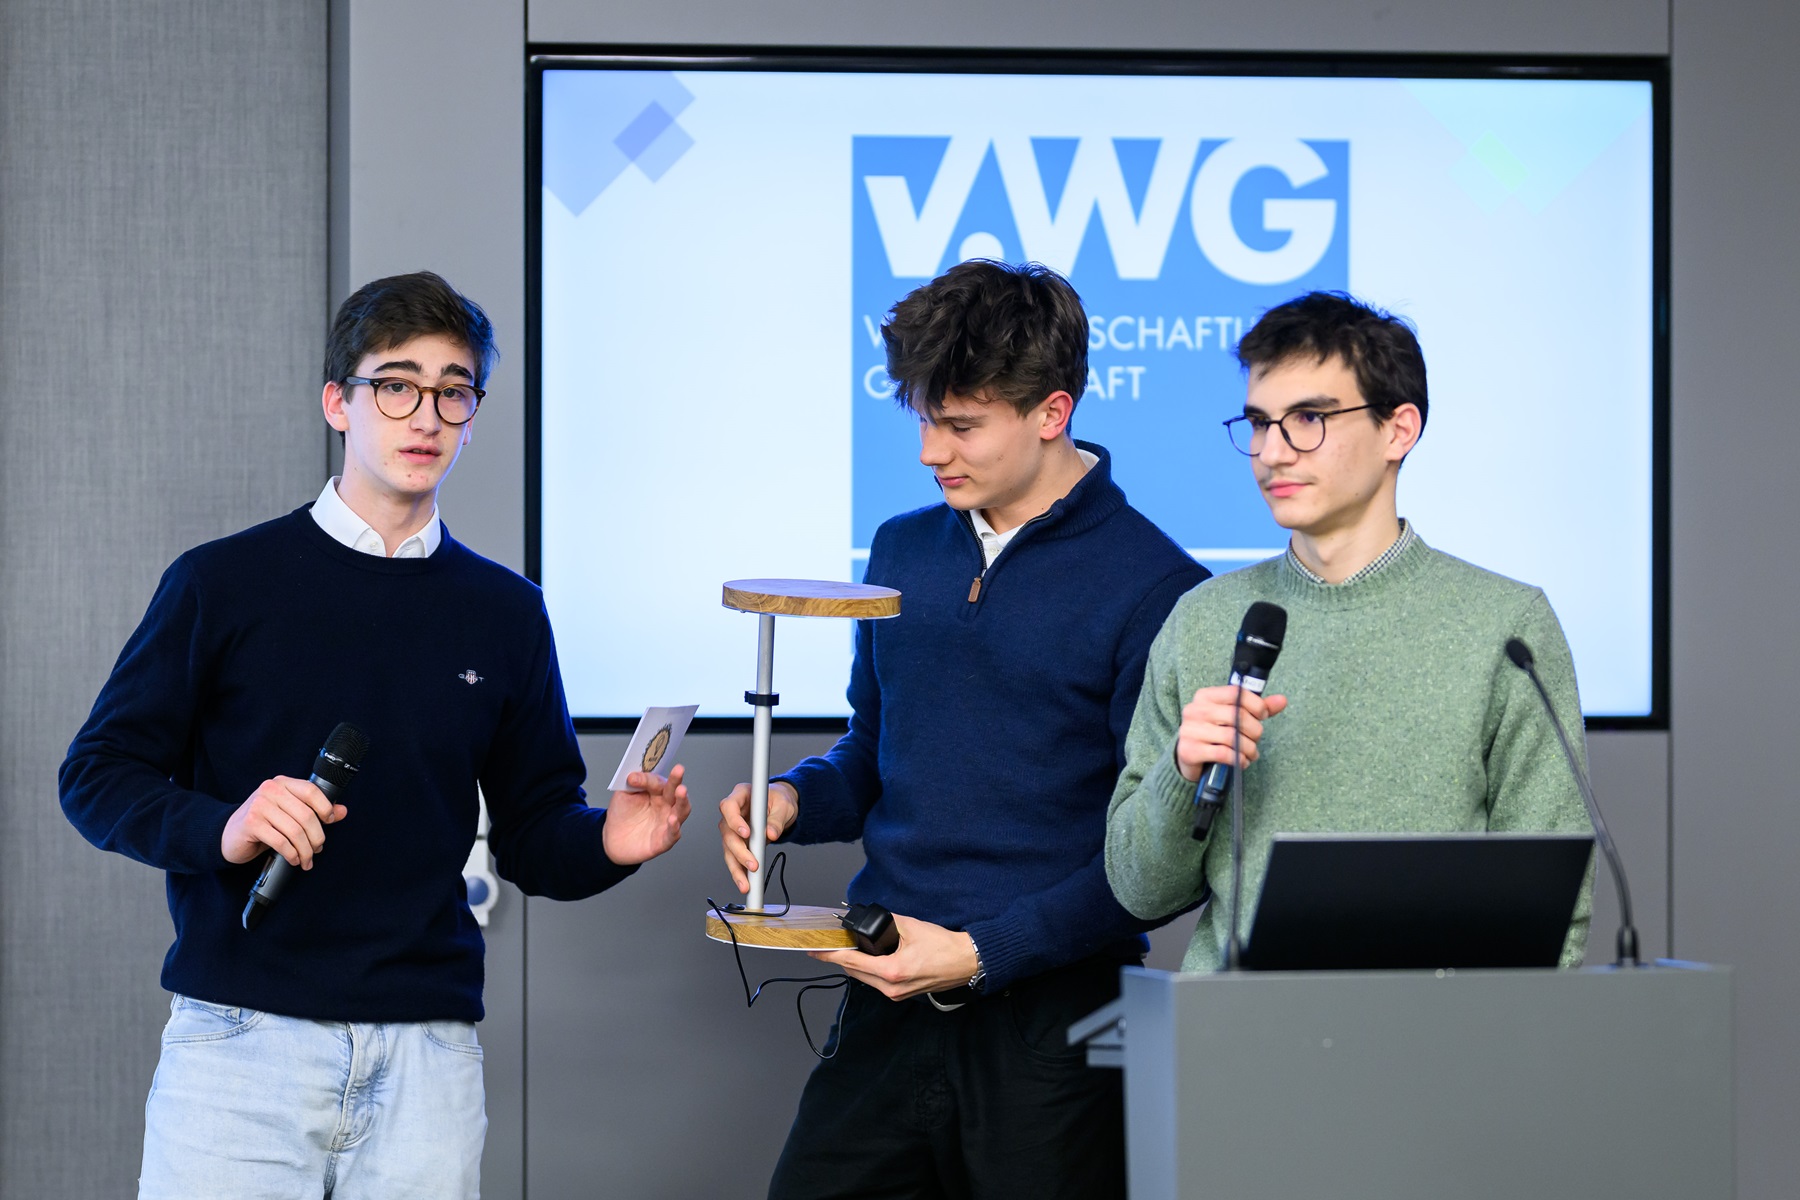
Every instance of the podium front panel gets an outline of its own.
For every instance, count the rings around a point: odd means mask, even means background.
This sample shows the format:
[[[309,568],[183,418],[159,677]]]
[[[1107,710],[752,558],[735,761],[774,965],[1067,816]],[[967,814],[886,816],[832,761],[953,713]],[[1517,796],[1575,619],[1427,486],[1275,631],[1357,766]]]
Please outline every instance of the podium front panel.
[[[1298,1197],[1344,1200],[1554,1200],[1618,1196],[1639,1200],[1729,1198],[1733,1190],[1730,974],[1719,968],[1662,968],[1635,970],[1186,975],[1127,968],[1123,989],[1130,1186],[1132,1200],[1293,1200]]]

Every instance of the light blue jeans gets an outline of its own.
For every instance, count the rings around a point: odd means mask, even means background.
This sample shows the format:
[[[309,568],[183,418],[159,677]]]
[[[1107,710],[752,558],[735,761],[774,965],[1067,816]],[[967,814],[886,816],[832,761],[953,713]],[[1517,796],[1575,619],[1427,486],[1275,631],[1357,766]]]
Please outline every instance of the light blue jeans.
[[[470,1022],[350,1024],[306,1020],[203,1002],[176,995],[162,1039],[160,1061],[148,1096],[139,1200],[451,1200],[478,1197],[480,1160],[486,1129],[481,1050]]]

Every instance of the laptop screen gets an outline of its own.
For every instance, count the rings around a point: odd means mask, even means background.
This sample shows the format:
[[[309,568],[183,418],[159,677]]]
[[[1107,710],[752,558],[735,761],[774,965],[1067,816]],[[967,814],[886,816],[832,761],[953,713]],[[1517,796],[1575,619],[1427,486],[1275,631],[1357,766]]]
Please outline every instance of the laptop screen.
[[[1242,963],[1255,970],[1327,970],[1549,968],[1558,964],[1593,848],[1593,837],[1584,834],[1330,835],[1277,835]]]

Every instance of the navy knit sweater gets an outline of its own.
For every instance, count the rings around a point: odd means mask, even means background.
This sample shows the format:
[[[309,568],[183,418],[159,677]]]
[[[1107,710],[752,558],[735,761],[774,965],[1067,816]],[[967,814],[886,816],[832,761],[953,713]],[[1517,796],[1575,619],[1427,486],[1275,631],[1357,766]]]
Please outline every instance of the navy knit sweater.
[[[428,559],[386,559],[357,552],[331,539],[305,509],[188,552],[171,565],[61,768],[63,810],[89,841],[167,871],[167,894],[177,934],[161,975],[164,987],[204,1000],[311,1018],[354,1022],[481,1018],[484,942],[468,908],[461,871],[476,834],[478,780],[489,807],[498,872],[530,893],[571,900],[596,893],[632,873],[606,859],[600,842],[605,812],[585,806],[584,769],[567,711],[546,612],[536,587],[448,537]],[[239,917],[260,864],[227,865],[219,847],[227,818],[264,780],[279,773],[304,779],[324,738],[342,720],[365,732],[371,745],[311,871],[297,875],[254,933],[242,929]]]
[[[888,520],[874,538],[865,581],[903,592],[900,617],[859,623],[848,696],[854,711],[847,734],[824,757],[807,759],[783,776],[800,794],[799,819],[788,837],[798,843],[862,839],[867,863],[851,884],[848,898],[972,934],[993,988],[1098,953],[1128,956],[1142,947],[1141,933],[1157,924],[1132,917],[1114,899],[1103,870],[1105,816],[1152,641],[1177,599],[1209,574],[1134,508],[1111,478],[1109,455],[1099,446],[1077,443],[1100,458],[1069,494],[1018,532],[985,573],[981,546],[968,516],[941,503]]]

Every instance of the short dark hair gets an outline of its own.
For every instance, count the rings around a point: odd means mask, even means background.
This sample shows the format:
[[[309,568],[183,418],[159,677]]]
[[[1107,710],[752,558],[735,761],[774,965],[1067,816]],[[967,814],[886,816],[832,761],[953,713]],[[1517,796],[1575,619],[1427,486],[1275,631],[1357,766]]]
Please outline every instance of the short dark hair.
[[[461,343],[475,359],[475,386],[483,387],[497,354],[492,324],[482,309],[434,272],[423,271],[379,279],[364,285],[340,305],[328,335],[324,364],[324,383],[343,383],[366,355],[391,349],[419,336],[441,335]]]
[[[1301,359],[1321,363],[1337,357],[1352,371],[1362,398],[1377,419],[1387,421],[1401,405],[1412,403],[1419,411],[1421,432],[1429,415],[1425,359],[1410,321],[1368,305],[1344,293],[1314,291],[1269,309],[1239,342],[1236,357],[1245,370],[1254,374]]]
[[[881,330],[897,404],[922,416],[935,419],[949,393],[1005,401],[1023,415],[1056,391],[1065,391],[1078,402],[1087,382],[1088,322],[1079,297],[1067,280],[1042,264],[1011,265],[984,259],[964,261],[894,304]]]

